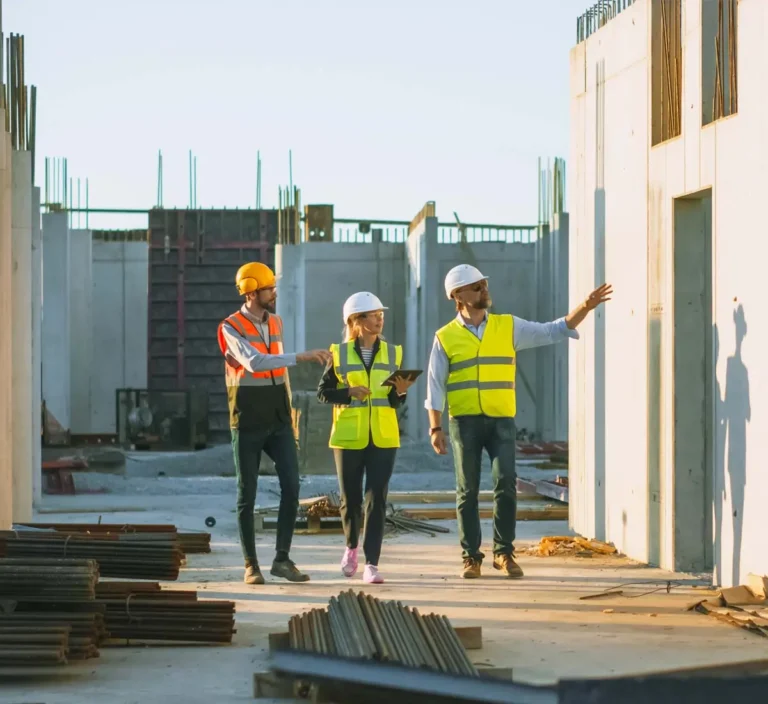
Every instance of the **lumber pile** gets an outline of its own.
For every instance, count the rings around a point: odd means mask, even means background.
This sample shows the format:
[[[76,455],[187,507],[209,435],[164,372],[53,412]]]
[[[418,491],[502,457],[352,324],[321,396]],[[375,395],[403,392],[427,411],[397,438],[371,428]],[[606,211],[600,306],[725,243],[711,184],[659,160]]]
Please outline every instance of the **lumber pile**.
[[[542,557],[558,555],[571,555],[581,557],[591,557],[596,554],[603,555],[618,555],[617,549],[611,544],[596,540],[588,540],[579,536],[546,536],[541,538],[539,543],[526,550],[525,554]]]
[[[768,637],[768,580],[768,576],[761,576],[750,573],[747,584],[723,589],[716,596],[695,602],[688,608],[718,619],[724,622],[747,630],[761,636]]]

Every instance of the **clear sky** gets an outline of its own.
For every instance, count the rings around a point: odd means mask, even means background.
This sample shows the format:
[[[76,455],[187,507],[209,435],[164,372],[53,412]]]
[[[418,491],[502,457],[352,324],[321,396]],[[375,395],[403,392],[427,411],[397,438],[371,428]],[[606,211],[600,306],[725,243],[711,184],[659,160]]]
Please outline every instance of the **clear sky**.
[[[165,207],[189,205],[188,149],[197,155],[199,207],[254,207],[257,149],[262,154],[262,204],[274,208],[279,185],[288,185],[288,149],[293,151],[293,182],[302,188],[303,203],[334,203],[337,217],[411,219],[427,200],[435,200],[441,221],[457,211],[465,222],[533,224],[537,215],[537,157],[568,156],[568,52],[575,42],[576,18],[591,3],[586,0],[299,0],[289,1],[237,0],[3,0],[3,31],[25,34],[27,83],[38,85],[37,183],[42,186],[44,156],[68,157],[70,176],[89,177],[91,206],[148,208],[156,203],[157,151],[163,149]],[[116,218],[91,220],[91,226],[128,227],[142,222]]]

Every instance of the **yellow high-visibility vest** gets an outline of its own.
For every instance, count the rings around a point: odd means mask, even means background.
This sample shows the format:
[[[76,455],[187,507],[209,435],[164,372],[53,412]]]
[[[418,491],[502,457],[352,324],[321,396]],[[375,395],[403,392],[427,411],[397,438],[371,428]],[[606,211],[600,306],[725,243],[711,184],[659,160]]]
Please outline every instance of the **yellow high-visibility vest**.
[[[456,319],[439,330],[436,334],[449,360],[449,373],[447,383],[447,402],[450,416],[483,415],[494,417],[514,417],[516,413],[516,395],[515,388],[516,356],[513,339],[514,324],[512,315],[500,315],[488,314],[482,341]]]
[[[329,446],[338,449],[362,449],[367,447],[371,437],[375,446],[385,448],[395,448],[400,446],[398,421],[395,409],[391,407],[389,400],[390,387],[380,385],[401,366],[403,347],[389,344],[381,340],[369,374],[352,341],[340,345],[336,344],[331,346],[335,371],[341,388],[364,386],[370,389],[372,393],[367,399],[362,401],[352,398],[349,405],[334,406],[332,428]]]

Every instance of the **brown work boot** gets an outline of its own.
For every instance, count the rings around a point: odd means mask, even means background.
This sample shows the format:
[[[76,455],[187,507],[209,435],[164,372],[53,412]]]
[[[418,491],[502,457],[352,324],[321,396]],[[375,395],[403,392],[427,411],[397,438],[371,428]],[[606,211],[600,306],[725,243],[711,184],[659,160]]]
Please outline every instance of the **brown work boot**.
[[[470,579],[479,578],[481,575],[481,568],[482,560],[470,557],[464,559],[464,566],[461,577],[465,579]]]
[[[260,585],[266,583],[258,565],[250,565],[251,564],[245,566],[244,583],[251,585]]]
[[[493,564],[494,568],[503,572],[506,577],[513,579],[521,579],[524,575],[522,568],[517,564],[511,555],[505,554],[494,555]]]

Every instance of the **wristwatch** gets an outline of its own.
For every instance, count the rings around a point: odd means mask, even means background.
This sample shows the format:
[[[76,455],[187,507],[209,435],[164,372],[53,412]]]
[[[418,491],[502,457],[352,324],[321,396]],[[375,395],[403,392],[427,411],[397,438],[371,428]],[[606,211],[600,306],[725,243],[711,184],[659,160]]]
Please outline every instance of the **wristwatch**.
[[[437,426],[437,427],[430,428],[429,433],[429,435],[430,437],[437,432],[443,431],[442,430],[441,426]]]

